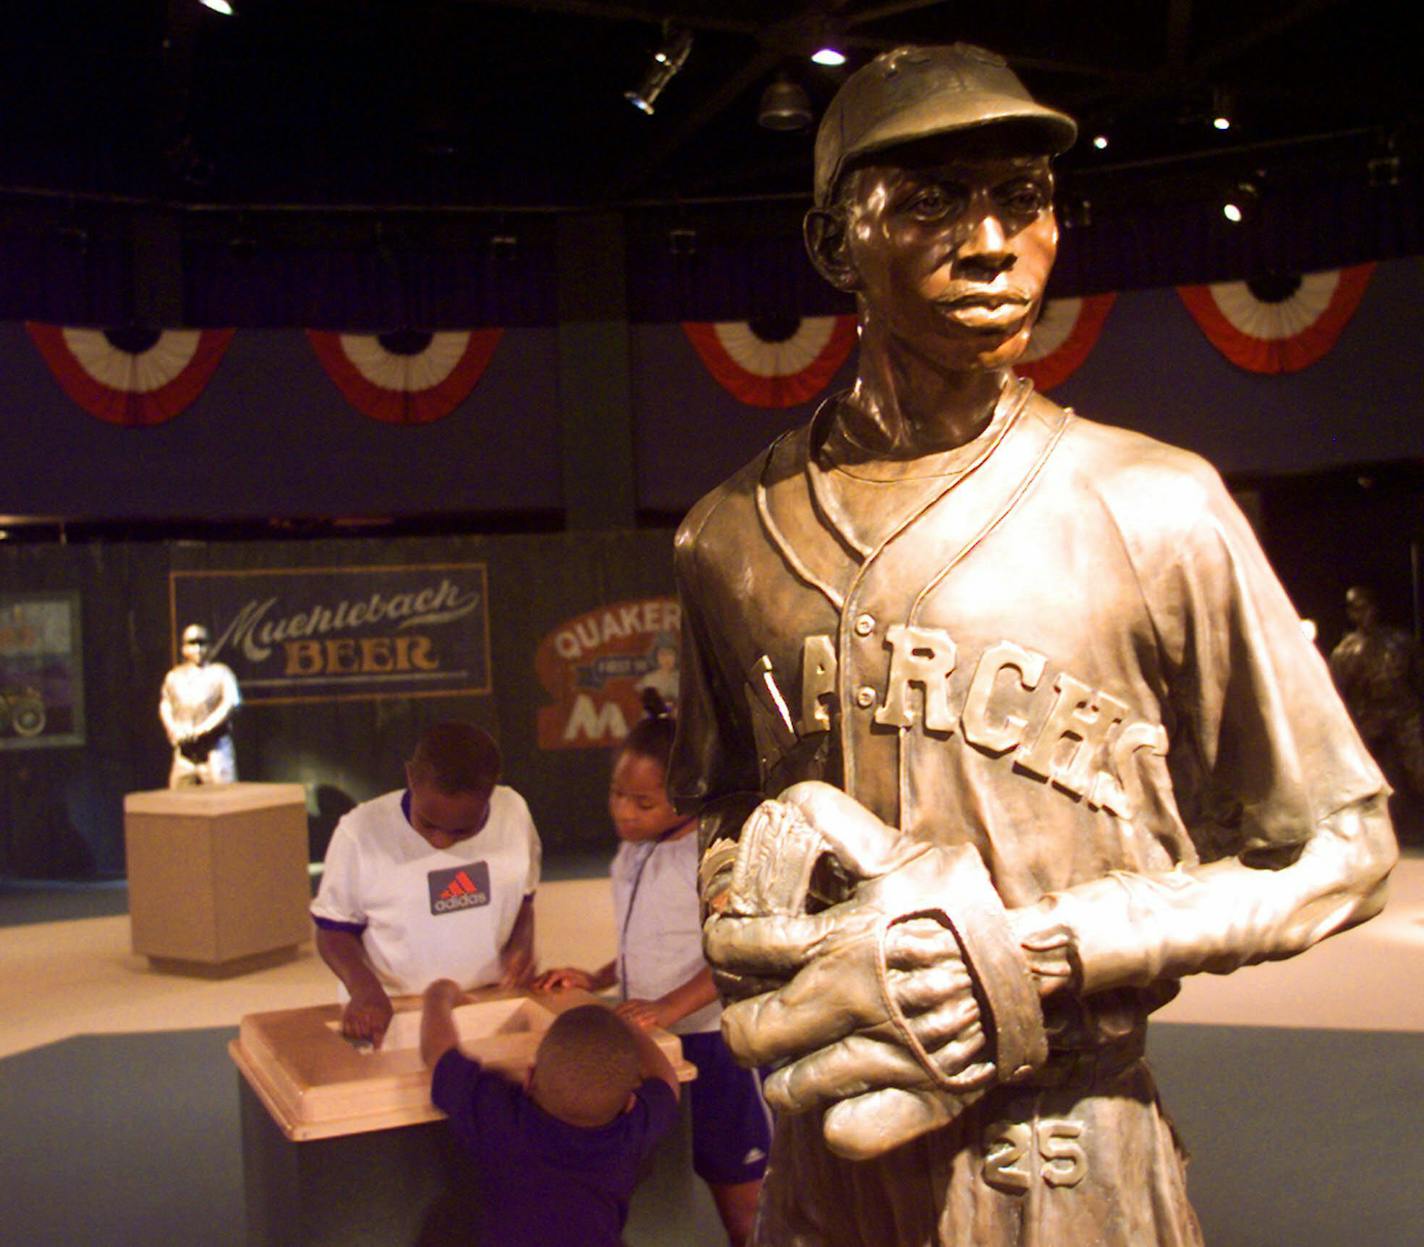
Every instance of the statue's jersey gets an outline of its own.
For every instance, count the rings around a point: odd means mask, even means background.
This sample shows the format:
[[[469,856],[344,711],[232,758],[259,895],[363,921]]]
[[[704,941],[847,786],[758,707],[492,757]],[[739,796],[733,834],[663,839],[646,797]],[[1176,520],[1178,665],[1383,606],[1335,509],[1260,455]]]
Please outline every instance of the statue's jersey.
[[[1043,1090],[993,1092],[956,1126],[908,1146],[926,1154],[845,1165],[822,1148],[818,1120],[788,1117],[774,1153],[767,1195],[784,1243],[1023,1242],[1120,1241],[1082,1209],[1098,1198],[1121,1201],[1122,1243],[1196,1242],[1170,1135],[1135,1060],[1146,1015],[1174,993],[1179,975],[1290,954],[1351,920],[1357,892],[1332,866],[1279,872],[1268,891],[1251,882],[1272,872],[1240,869],[1219,878],[1192,869],[1217,858],[1270,867],[1287,864],[1334,814],[1379,801],[1384,783],[1341,707],[1326,669],[1217,474],[1200,458],[1127,431],[1086,421],[1029,394],[937,468],[943,485],[921,489],[911,510],[865,522],[865,482],[845,482],[820,452],[837,400],[695,506],[678,534],[677,563],[685,629],[679,735],[669,785],[681,805],[704,809],[704,839],[732,835],[751,804],[806,778],[830,781],[910,836],[977,846],[1006,905],[1026,906],[1054,893],[1082,960],[1082,991],[1054,995],[1045,1008],[1055,1071],[1073,1051],[1089,1062],[1060,1086],[1061,1113],[1044,1118]],[[1034,1175],[1025,1187],[997,1185],[1001,1120],[1013,1120]],[[1122,1194],[1114,1134],[1158,1156],[1130,1197]],[[1051,1156],[1060,1147],[1085,1155],[1091,1179],[1055,1185]],[[1013,1209],[1015,1198],[1055,1191],[1034,1232]],[[1052,1132],[1089,1129],[1098,1142],[1067,1143]],[[1129,1082],[1141,1113],[1104,1107],[1120,1100]],[[943,1179],[926,1185],[905,1178],[925,1163]]]
[[[1380,790],[1380,776],[1349,724],[1324,664],[1215,472],[1198,457],[1126,431],[1082,420],[1036,395],[970,445],[975,455],[921,511],[861,560],[829,519],[823,473],[810,453],[815,425],[790,434],[695,508],[678,536],[678,563],[689,625],[675,793],[699,801],[740,790],[774,794],[799,779],[822,778],[843,787],[887,822],[920,837],[979,846],[1005,902],[1012,907],[1113,870],[1148,871],[1298,843],[1323,815]]]
[[[187,663],[176,666],[166,675],[163,697],[167,701],[174,725],[180,732],[191,733],[224,704],[234,705],[237,701],[236,681],[231,669],[222,663],[212,662],[200,666]]]

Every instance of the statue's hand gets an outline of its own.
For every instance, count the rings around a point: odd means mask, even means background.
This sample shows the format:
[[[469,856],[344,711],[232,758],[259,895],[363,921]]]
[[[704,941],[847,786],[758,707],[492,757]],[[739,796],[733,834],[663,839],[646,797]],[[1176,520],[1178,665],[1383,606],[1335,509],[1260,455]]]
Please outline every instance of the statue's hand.
[[[982,1090],[1043,1060],[1042,1023],[1032,982],[977,852],[971,846],[940,847],[902,835],[835,788],[815,782],[799,784],[757,810],[746,824],[726,908],[706,924],[707,956],[725,979],[781,985],[727,1007],[722,1028],[730,1048],[747,1064],[782,1063],[765,1088],[773,1106],[792,1112],[831,1105],[824,1124],[830,1146],[850,1156],[872,1155],[946,1122]],[[812,878],[825,875],[828,854],[848,894],[844,899],[814,913]]]

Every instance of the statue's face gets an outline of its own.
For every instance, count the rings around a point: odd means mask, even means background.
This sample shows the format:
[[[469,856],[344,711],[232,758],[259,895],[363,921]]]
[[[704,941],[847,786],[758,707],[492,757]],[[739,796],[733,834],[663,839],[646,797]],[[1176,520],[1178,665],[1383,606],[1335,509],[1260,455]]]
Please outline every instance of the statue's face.
[[[1373,625],[1377,616],[1377,609],[1373,600],[1368,593],[1352,588],[1346,594],[1346,612],[1348,620],[1357,628],[1367,628]]]
[[[205,662],[210,649],[210,643],[208,635],[204,629],[190,628],[183,633],[181,648],[181,653],[184,661],[194,665],[201,665]]]
[[[876,318],[901,345],[932,362],[955,369],[998,367],[1013,362],[1026,348],[1056,253],[1058,230],[1052,206],[1053,178],[1047,157],[964,152],[964,144],[951,141],[899,149],[893,159],[854,171],[846,200],[846,259],[853,274],[853,287],[866,303],[869,318]]]

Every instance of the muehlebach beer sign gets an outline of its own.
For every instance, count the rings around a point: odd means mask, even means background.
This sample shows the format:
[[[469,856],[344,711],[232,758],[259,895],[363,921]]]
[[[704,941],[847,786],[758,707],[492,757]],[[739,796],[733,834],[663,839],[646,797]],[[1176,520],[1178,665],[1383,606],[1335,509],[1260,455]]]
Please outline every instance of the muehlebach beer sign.
[[[258,703],[483,694],[491,691],[486,566],[480,563],[364,567],[181,571],[169,573],[173,637],[191,622],[205,624],[214,639],[210,659],[226,663],[236,674],[245,703]]]

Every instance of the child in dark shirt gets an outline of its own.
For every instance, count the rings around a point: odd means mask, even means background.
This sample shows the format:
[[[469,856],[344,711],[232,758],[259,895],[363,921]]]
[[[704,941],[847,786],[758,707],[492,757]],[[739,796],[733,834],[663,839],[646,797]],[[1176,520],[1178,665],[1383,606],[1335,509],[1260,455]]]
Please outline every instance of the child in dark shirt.
[[[452,980],[431,983],[424,995],[421,1037],[421,1055],[433,1069],[432,1100],[448,1117],[455,1135],[476,1159],[480,1176],[479,1206],[482,1247],[543,1247],[618,1247],[632,1194],[645,1159],[676,1119],[680,1090],[672,1067],[648,1035],[601,1005],[582,1006],[559,1014],[542,1040],[523,1087],[460,1053],[453,1011],[462,994]]]

